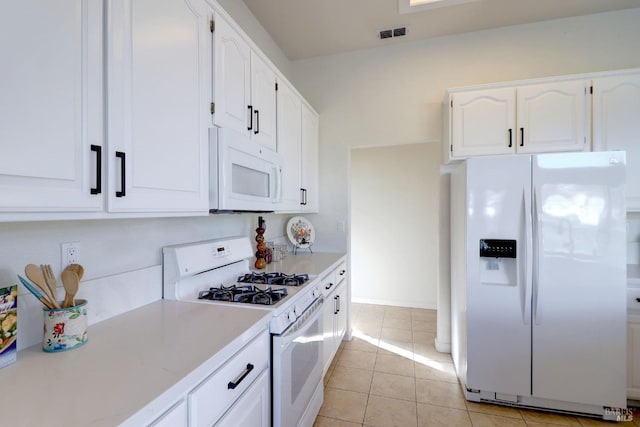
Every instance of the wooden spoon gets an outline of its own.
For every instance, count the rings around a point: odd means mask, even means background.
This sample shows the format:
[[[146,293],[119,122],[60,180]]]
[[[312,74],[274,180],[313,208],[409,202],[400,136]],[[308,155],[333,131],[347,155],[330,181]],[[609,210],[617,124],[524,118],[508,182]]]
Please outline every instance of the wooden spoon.
[[[75,305],[75,301],[74,299],[79,287],[79,279],[77,274],[74,270],[66,268],[62,273],[61,277],[66,294],[63,303],[63,308],[74,307]]]
[[[60,305],[58,304],[56,296],[52,294],[50,289],[47,285],[42,269],[36,265],[32,264],[28,264],[25,268],[25,273],[28,278],[41,289],[44,294],[46,298],[54,308],[60,308]]]
[[[66,268],[66,270],[71,270],[76,272],[79,281],[82,280],[83,275],[84,273],[84,269],[82,265],[78,264],[69,264]]]

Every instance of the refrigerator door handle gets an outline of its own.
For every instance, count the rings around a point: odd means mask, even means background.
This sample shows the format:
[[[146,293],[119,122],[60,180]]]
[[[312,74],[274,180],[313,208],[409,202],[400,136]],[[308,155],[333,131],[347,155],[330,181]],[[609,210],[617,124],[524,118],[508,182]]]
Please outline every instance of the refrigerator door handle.
[[[525,229],[524,238],[525,236],[524,243],[523,270],[523,282],[524,286],[521,287],[520,297],[521,299],[521,308],[523,319],[523,324],[528,325],[531,318],[531,297],[532,275],[532,231],[531,208],[531,198],[529,194],[527,194],[526,188],[523,188],[523,221]]]
[[[538,263],[539,255],[537,252],[541,246],[538,242],[532,249],[533,260],[532,265],[532,300],[533,320],[536,325],[540,325],[542,320],[542,316],[538,309],[540,302],[540,281]],[[532,193],[533,203],[532,216],[533,214],[533,233],[534,241],[539,242],[540,237],[539,232],[539,222],[538,201],[538,197],[535,188]]]

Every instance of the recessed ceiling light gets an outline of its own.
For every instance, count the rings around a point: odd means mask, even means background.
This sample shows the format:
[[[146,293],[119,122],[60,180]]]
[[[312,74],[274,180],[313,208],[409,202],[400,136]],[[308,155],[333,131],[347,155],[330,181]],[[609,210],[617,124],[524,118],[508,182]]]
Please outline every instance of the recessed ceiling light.
[[[474,2],[480,0],[399,0],[399,12],[403,14],[423,11],[425,10],[444,7],[456,5],[465,3]]]

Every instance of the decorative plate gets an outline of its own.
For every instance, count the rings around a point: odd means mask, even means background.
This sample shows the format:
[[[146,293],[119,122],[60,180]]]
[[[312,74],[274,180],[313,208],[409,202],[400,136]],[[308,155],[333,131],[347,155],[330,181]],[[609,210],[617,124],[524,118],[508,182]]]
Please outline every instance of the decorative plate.
[[[315,231],[311,223],[306,218],[299,216],[295,216],[290,219],[287,224],[287,236],[294,246],[301,248],[307,248],[311,246],[315,239]]]

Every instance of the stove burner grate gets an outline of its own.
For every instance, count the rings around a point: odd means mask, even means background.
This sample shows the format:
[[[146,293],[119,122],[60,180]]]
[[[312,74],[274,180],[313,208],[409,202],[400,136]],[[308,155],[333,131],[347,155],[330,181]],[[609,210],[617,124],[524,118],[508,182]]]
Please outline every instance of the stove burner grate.
[[[268,273],[264,272],[258,273],[252,272],[254,273],[248,273],[242,276],[238,277],[237,281],[241,283],[245,283],[266,284],[284,286],[299,286],[305,283],[309,280],[308,274],[287,274],[276,272]]]
[[[286,288],[271,289],[270,287],[263,290],[251,285],[239,286],[235,285],[227,286],[220,285],[220,287],[212,287],[208,290],[202,291],[198,294],[198,299],[206,299],[210,300],[234,302],[268,305],[273,305],[288,295]]]

